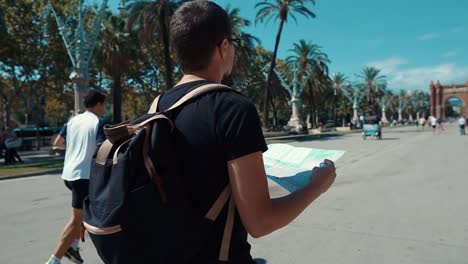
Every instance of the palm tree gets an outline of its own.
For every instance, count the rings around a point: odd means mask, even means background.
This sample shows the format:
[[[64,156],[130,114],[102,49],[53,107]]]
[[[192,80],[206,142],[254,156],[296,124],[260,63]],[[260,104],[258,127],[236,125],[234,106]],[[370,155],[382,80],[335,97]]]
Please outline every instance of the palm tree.
[[[337,95],[339,90],[340,92],[341,90],[347,82],[348,79],[347,78],[345,74],[340,72],[336,72],[338,73],[334,73],[331,77],[333,83],[334,91],[334,95]]]
[[[147,48],[155,44],[155,38],[159,38],[158,40],[162,43],[164,58],[165,78],[166,90],[174,86],[173,77],[173,62],[171,57],[169,37],[169,24],[171,16],[180,4],[186,1],[160,0],[156,0],[154,1],[141,1],[132,3],[130,6],[129,14],[127,22],[127,28],[138,32],[139,38],[143,45]]]
[[[128,71],[129,65],[129,43],[133,43],[130,40],[130,34],[125,31],[125,21],[119,17],[114,16],[110,16],[103,24],[104,27],[102,33],[101,50],[104,68],[107,74],[112,78],[113,106],[113,122],[118,123],[122,121],[121,110],[121,90],[122,76]]]
[[[333,108],[333,116],[336,124],[337,119],[337,115],[336,106],[337,98],[340,94],[347,82],[347,78],[345,74],[340,72],[336,73],[334,73],[331,77],[334,93],[333,92],[334,97]]]
[[[414,92],[411,99],[413,107],[416,112],[417,116],[418,119],[422,113],[422,117],[427,117],[428,113],[430,109],[430,98],[429,94],[422,91],[417,91],[415,92]]]
[[[240,45],[245,44],[243,45],[252,49],[255,45],[255,42],[260,45],[260,40],[256,37],[243,31],[243,28],[248,27],[252,24],[251,23],[250,21],[246,19],[241,17],[239,14],[240,10],[239,8],[233,8],[232,10],[229,4],[225,9],[228,15],[230,22],[232,32],[235,38],[241,39],[240,40]]]
[[[271,0],[273,3],[268,0],[259,3],[254,7],[259,8],[256,17],[256,23],[266,21],[267,23],[273,18],[280,20],[278,31],[276,36],[275,45],[268,73],[266,87],[265,85],[263,108],[263,126],[267,129],[269,126],[269,106],[271,82],[276,62],[277,53],[283,27],[289,16],[297,22],[295,15],[296,13],[309,18],[315,18],[315,14],[304,5],[308,3],[315,4],[315,0]]]
[[[368,103],[372,103],[370,98],[374,98],[374,93],[378,91],[385,83],[386,76],[384,75],[380,75],[381,71],[381,70],[374,67],[365,67],[360,75],[358,75],[363,81],[365,88],[366,86],[367,92],[367,99]]]
[[[309,99],[312,107],[312,115],[314,118],[314,124],[317,125],[318,114],[317,97],[324,93],[328,86],[328,65],[330,61],[327,55],[322,51],[320,46],[304,40],[300,40],[299,43],[294,43],[293,48],[289,50],[294,53],[286,59],[288,62],[299,66],[304,73],[313,72],[310,79],[308,81],[309,92],[308,90]]]
[[[316,128],[319,124],[319,112],[324,109],[323,105],[325,104],[328,98],[325,96],[328,94],[332,95],[332,83],[330,78],[328,74],[328,67],[318,67],[312,76],[309,80],[309,89],[308,93],[312,104],[312,113],[314,117],[314,125]]]
[[[293,55],[287,57],[287,61],[290,63],[296,63],[301,69],[305,70],[310,67],[316,67],[322,65],[323,60],[327,63],[330,63],[326,54],[321,51],[322,47],[318,45],[312,43],[312,42],[302,39],[297,43],[293,43],[293,48],[288,51],[293,52]]]
[[[235,66],[233,70],[233,81],[235,85],[239,85],[243,81],[245,82],[249,69],[252,68],[252,59],[255,54],[255,44],[260,44],[260,40],[256,37],[243,31],[243,28],[250,26],[251,22],[247,19],[243,18],[239,15],[240,10],[236,8],[231,9],[229,4],[225,9],[229,17],[230,23],[232,30],[233,37],[240,40],[239,44],[236,48],[236,57]],[[245,87],[247,85],[240,85]]]

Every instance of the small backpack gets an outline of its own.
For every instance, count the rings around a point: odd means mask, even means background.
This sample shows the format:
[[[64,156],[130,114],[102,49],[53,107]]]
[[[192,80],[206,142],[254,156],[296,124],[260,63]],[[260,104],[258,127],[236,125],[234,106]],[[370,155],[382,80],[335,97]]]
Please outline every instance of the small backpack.
[[[147,114],[131,122],[126,122],[104,128],[107,138],[99,148],[92,164],[88,197],[84,200],[83,215],[84,225],[100,257],[107,264],[158,263],[188,263],[203,247],[216,219],[229,200],[227,217],[219,255],[219,261],[227,261],[234,218],[235,205],[232,198],[229,183],[223,190],[209,211],[203,216],[194,215],[190,201],[187,196],[181,171],[181,165],[172,133],[174,129],[174,122],[169,118],[172,111],[182,106],[186,102],[206,93],[224,90],[235,91],[226,86],[217,84],[208,84],[197,88],[185,95],[167,110],[163,112],[156,112],[159,97],[155,99]]]

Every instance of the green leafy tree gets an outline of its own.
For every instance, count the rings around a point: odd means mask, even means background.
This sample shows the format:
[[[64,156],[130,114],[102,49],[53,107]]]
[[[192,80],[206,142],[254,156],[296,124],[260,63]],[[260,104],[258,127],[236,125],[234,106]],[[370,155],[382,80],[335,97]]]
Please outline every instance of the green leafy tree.
[[[315,18],[315,14],[310,9],[306,7],[306,3],[315,4],[315,0],[272,0],[270,1],[266,0],[255,5],[258,10],[256,17],[256,23],[260,22],[264,22],[268,23],[271,19],[279,20],[279,25],[275,41],[274,51],[273,52],[267,77],[267,81],[264,92],[263,113],[263,125],[265,128],[269,128],[269,110],[270,90],[273,73],[275,67],[278,49],[284,25],[290,17],[297,22],[296,14],[302,15],[308,18]]]
[[[326,98],[326,94],[330,88],[330,80],[328,76],[328,65],[330,61],[327,55],[323,52],[321,47],[309,41],[301,40],[297,43],[293,43],[293,48],[289,51],[293,54],[287,58],[288,62],[299,66],[302,70],[302,74],[303,76],[312,71],[312,74],[308,81],[308,88],[305,92],[305,96],[308,100],[309,109],[311,109],[311,116],[314,117],[312,123],[314,127],[317,127],[319,122],[319,105],[325,105],[323,104],[318,104],[320,98]]]
[[[366,87],[367,91],[367,102],[370,104],[376,103],[375,102],[374,98],[378,97],[380,93],[379,89],[385,85],[386,83],[386,77],[385,75],[381,75],[381,70],[374,67],[366,67],[362,70],[361,74],[358,75],[361,79],[363,81],[363,85]]]
[[[350,101],[346,98],[345,99],[342,93],[342,89],[347,85],[348,79],[344,73],[338,72],[331,76],[331,80],[334,93],[333,94],[333,116],[336,123],[339,114],[338,113],[339,109],[338,111],[339,106],[337,106],[337,102],[346,102]],[[341,104],[339,105],[343,105],[345,104]]]
[[[150,48],[154,45],[160,43],[162,44],[162,53],[164,57],[164,63],[165,85],[166,89],[173,87],[174,83],[173,78],[173,73],[174,69],[171,51],[170,52],[169,29],[170,19],[175,10],[185,1],[161,0],[157,0],[153,1],[142,1],[131,4],[128,15],[127,26],[129,29],[137,31],[141,42],[146,48]]]
[[[119,17],[115,16],[110,16],[104,23],[102,34],[101,49],[105,71],[111,77],[112,81],[113,107],[113,122],[116,123],[122,122],[122,79],[129,68],[129,52],[131,43],[130,34],[125,31],[125,21]]]

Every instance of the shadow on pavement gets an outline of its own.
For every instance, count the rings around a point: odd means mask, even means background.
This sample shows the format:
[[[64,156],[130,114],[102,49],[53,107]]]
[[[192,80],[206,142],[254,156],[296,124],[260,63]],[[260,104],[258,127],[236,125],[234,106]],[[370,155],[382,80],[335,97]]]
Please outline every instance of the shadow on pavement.
[[[419,133],[428,131],[430,130],[423,130],[425,131],[421,130],[394,130],[390,132],[397,133]]]
[[[346,134],[323,134],[325,135],[318,134],[315,134],[311,135],[304,135],[292,137],[278,138],[272,138],[268,140],[274,143],[285,143],[295,141],[299,142],[318,141],[322,141],[331,140],[342,137]]]
[[[266,260],[262,258],[255,258],[254,260],[256,264],[267,264],[267,260]]]

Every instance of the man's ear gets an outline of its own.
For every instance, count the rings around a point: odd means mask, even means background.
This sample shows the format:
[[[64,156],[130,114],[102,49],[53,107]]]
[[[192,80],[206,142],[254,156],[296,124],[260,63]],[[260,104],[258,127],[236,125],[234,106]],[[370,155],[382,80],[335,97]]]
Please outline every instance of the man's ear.
[[[218,47],[220,55],[220,57],[223,61],[226,57],[228,52],[229,44],[227,39],[224,39],[220,45]]]

